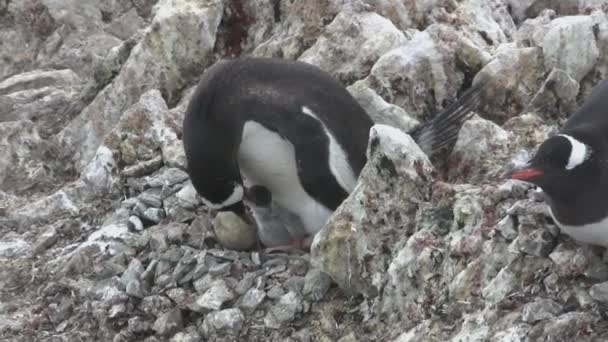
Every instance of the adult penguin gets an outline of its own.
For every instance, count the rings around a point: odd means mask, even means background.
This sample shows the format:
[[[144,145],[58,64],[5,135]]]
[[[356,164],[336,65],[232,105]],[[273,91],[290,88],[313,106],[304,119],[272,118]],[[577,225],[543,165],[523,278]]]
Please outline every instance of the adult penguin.
[[[183,140],[187,163],[187,171],[194,186],[206,206],[219,211],[230,210],[245,218],[244,195],[248,186],[258,185],[268,189],[273,200],[283,209],[295,214],[300,220],[308,235],[303,243],[307,247],[314,236],[324,225],[331,214],[354,188],[361,170],[365,164],[369,130],[374,123],[367,113],[345,88],[327,73],[312,65],[297,61],[269,58],[242,58],[218,62],[206,70],[188,106],[183,123]],[[428,155],[455,141],[462,123],[472,115],[471,111],[479,102],[479,85],[470,90],[458,101],[431,120],[409,132]],[[291,245],[302,246],[302,240],[295,238]]]

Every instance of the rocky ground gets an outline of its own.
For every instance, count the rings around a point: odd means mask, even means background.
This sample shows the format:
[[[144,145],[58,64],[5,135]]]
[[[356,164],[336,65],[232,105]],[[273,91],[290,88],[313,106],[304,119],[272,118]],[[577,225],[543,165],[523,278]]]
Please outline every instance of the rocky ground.
[[[604,249],[579,244],[561,235],[549,217],[541,193],[525,184],[499,179],[505,166],[526,156],[576,108],[599,80],[608,76],[608,7],[603,0],[434,0],[412,1],[388,0],[250,0],[0,0],[0,340],[9,341],[424,341],[607,341],[608,255]],[[357,187],[316,238],[311,254],[298,253],[265,255],[222,248],[216,233],[217,219],[203,209],[184,171],[185,160],[180,140],[183,111],[203,70],[221,58],[241,55],[272,56],[301,60],[319,66],[340,80],[379,124],[370,132],[369,159]],[[443,159],[430,161],[404,132],[449,105],[473,82],[474,77],[489,77],[484,106],[466,123],[452,152]]]

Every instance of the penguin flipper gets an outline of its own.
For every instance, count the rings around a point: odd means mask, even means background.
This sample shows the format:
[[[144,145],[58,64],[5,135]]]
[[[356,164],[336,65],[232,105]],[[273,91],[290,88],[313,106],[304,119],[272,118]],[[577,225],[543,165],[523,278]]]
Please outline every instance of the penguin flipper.
[[[473,116],[473,111],[478,108],[482,101],[482,90],[486,82],[485,79],[478,82],[466,91],[458,100],[454,102],[433,118],[415,128],[409,133],[424,152],[430,157],[444,148],[452,145],[457,139],[462,124]]]

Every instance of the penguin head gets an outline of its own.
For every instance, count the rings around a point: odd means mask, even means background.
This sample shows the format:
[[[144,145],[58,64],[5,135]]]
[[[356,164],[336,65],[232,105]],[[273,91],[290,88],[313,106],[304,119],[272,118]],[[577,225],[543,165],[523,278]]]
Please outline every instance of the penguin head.
[[[263,186],[259,185],[253,185],[246,190],[245,199],[253,205],[259,207],[270,207],[272,199],[271,193],[269,189]]]
[[[551,197],[571,196],[584,190],[595,174],[596,160],[592,158],[593,152],[590,146],[578,139],[566,134],[560,134],[549,138],[542,143],[535,154],[526,164],[511,171],[509,178],[533,183],[538,186]]]

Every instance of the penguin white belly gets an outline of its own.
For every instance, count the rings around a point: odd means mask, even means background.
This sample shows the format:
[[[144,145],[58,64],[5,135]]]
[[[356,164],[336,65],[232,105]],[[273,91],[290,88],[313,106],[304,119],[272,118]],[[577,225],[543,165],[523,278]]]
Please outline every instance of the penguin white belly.
[[[242,174],[250,183],[265,186],[270,190],[274,201],[299,216],[307,232],[312,235],[319,231],[324,225],[331,214],[331,210],[315,200],[303,188],[298,176],[294,145],[276,133],[253,121],[248,121],[244,124],[242,139],[238,153],[238,162]]]
[[[584,243],[608,247],[608,217],[600,221],[580,226],[572,226],[561,223],[556,219],[551,209],[550,210],[551,216],[561,230],[566,234],[573,238],[573,239]]]

